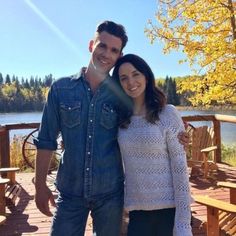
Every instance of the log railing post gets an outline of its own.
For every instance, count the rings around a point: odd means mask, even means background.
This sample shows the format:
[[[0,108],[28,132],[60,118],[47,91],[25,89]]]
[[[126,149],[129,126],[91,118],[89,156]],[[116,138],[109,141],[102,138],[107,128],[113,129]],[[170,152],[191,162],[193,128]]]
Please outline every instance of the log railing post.
[[[213,120],[214,135],[214,139],[213,141],[215,146],[217,146],[217,147],[214,158],[216,163],[220,163],[221,161],[221,124],[219,120]]]
[[[0,167],[10,167],[10,146],[9,131],[6,127],[2,126],[0,128]]]

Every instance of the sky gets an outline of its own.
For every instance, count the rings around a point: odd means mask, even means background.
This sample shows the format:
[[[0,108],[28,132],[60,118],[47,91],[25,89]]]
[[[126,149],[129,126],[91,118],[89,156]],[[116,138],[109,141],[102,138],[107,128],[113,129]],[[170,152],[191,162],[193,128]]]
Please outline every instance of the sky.
[[[128,34],[129,40],[124,50],[124,54],[129,53],[134,53],[144,58],[152,68],[156,78],[183,76],[192,74],[191,70],[187,64],[179,64],[178,60],[185,57],[183,54],[174,52],[165,56],[162,51],[163,45],[159,40],[152,44],[144,33],[145,28],[149,19],[153,20],[156,24],[155,15],[159,3],[155,0],[121,0],[117,1],[111,0],[0,0],[0,72],[4,77],[8,74],[26,78],[30,78],[30,76],[37,76],[42,78],[46,75],[52,74],[54,78],[70,75],[77,73],[82,66],[87,66],[90,58],[90,53],[88,50],[89,41],[93,38],[97,24],[104,20],[111,20],[124,25]]]

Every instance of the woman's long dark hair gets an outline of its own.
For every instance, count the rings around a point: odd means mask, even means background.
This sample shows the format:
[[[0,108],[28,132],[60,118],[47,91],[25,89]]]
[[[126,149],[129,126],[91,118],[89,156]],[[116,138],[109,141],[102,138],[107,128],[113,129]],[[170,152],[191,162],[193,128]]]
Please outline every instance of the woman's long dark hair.
[[[136,69],[144,75],[147,81],[145,95],[145,103],[147,111],[146,118],[147,121],[151,123],[155,123],[159,118],[159,114],[162,110],[166,103],[166,97],[162,91],[158,88],[156,87],[155,82],[155,78],[153,73],[149,65],[140,57],[134,54],[128,54],[124,56],[120,58],[119,58],[114,68],[112,76],[113,76],[116,81],[120,84],[119,73],[119,69],[121,65],[125,63],[129,63],[133,65]],[[132,116],[132,112],[127,118],[127,115],[121,126],[123,128],[127,127],[130,122],[130,117]]]

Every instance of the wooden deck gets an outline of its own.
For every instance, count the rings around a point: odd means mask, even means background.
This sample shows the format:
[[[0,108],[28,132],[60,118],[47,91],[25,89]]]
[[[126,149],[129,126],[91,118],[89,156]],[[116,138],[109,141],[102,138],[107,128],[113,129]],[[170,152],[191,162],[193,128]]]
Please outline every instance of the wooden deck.
[[[23,188],[19,197],[16,202],[15,206],[8,204],[7,211],[7,218],[6,222],[2,225],[0,225],[0,236],[18,236],[22,235],[27,236],[33,235],[44,236],[48,235],[51,223],[51,218],[45,216],[38,211],[35,205],[34,200],[34,186],[32,182],[34,174],[32,173],[18,173],[16,177],[17,182],[21,184]],[[236,182],[236,167],[231,167],[226,165],[220,164],[218,172],[215,176],[215,178],[210,181],[204,181],[198,178],[190,179],[191,188],[192,194],[202,194],[211,196],[217,199],[220,199],[225,201],[229,201],[229,190],[220,188],[216,186],[217,181],[227,181]],[[206,219],[206,208],[195,203],[192,204],[193,220],[193,236],[206,236],[204,223]],[[92,236],[91,218],[89,218],[86,231],[86,236]]]

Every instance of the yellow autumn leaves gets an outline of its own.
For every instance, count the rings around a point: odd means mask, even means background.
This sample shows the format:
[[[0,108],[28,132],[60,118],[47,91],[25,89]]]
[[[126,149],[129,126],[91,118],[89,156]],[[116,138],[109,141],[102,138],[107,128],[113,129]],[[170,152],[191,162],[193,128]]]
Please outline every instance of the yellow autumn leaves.
[[[236,103],[236,0],[230,0],[176,0],[170,1],[166,0],[159,0],[156,15],[156,22],[149,21],[148,27],[144,31],[150,39],[152,44],[157,39],[161,40],[164,44],[163,49],[163,53],[169,53],[173,50],[181,51],[185,53],[186,57],[180,63],[188,62],[195,72],[196,70],[196,76],[192,76],[185,80],[181,81],[178,88],[181,93],[188,91],[191,95],[190,100],[193,105],[234,104]]]

